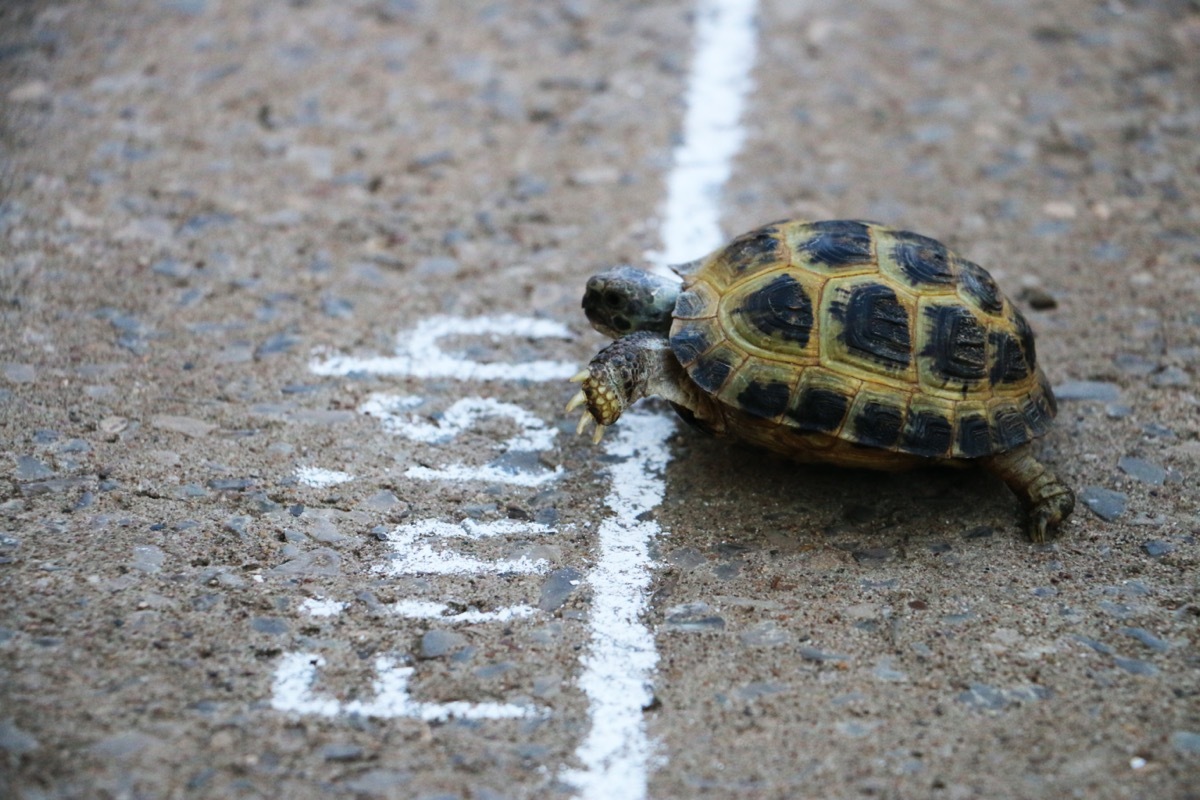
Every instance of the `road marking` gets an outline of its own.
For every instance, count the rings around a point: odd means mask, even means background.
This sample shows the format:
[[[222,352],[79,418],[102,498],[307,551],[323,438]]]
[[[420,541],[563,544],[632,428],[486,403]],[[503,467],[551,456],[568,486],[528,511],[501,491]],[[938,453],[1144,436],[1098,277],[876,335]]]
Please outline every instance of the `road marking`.
[[[602,521],[598,531],[599,561],[584,579],[594,590],[589,616],[591,639],[579,685],[590,701],[591,730],[575,754],[585,766],[563,776],[588,798],[644,798],[652,749],[645,730],[642,710],[653,700],[652,677],[658,659],[653,634],[641,621],[647,605],[651,575],[649,542],[663,532],[656,522],[639,519],[659,504],[665,493],[664,470],[670,458],[667,440],[676,429],[673,418],[641,412],[626,412],[605,446],[606,455],[623,460],[610,466],[611,490],[604,502],[614,513]]]
[[[456,538],[479,539],[512,535],[535,536],[555,533],[554,529],[536,523],[505,520],[484,523],[466,520],[457,525],[434,519],[425,519],[399,526],[387,535],[387,544],[394,554],[388,562],[374,566],[373,571],[383,575],[398,576],[425,574],[457,575],[476,574],[541,574],[550,566],[544,559],[531,559],[525,556],[514,560],[485,560],[447,550],[435,550],[424,540]]]
[[[300,606],[301,611],[310,615],[319,617],[334,616],[341,613],[348,605],[348,603],[332,600],[317,596],[319,597],[308,598],[303,601]]]
[[[421,378],[452,378],[460,380],[503,381],[522,380],[544,382],[568,378],[579,369],[572,361],[535,360],[516,364],[475,361],[460,353],[445,352],[441,346],[441,340],[448,337],[511,337],[535,339],[569,339],[573,335],[566,326],[556,321],[503,314],[494,316],[468,318],[437,316],[423,320],[414,328],[398,334],[394,356],[352,357],[341,354],[310,360],[310,371],[320,375],[349,375],[355,373],[367,373],[384,376],[405,376]]]
[[[472,397],[460,399],[444,411],[436,422],[428,422],[417,415],[403,413],[423,404],[423,398],[374,392],[359,406],[359,412],[378,418],[385,431],[416,441],[428,443],[445,443],[472,427],[480,420],[492,417],[509,418],[520,427],[521,432],[499,444],[496,448],[502,451],[538,451],[552,448],[557,431],[523,407],[491,398]]]
[[[505,607],[489,612],[479,611],[472,609],[454,614],[447,614],[450,608],[445,604],[430,601],[414,600],[402,600],[385,607],[390,611],[404,617],[418,619],[431,619],[443,622],[472,624],[488,622],[503,622],[530,617],[537,613],[537,609],[526,605],[518,605]]]
[[[377,718],[413,717],[427,721],[439,721],[451,718],[468,719],[516,719],[544,714],[535,707],[495,702],[471,703],[460,701],[442,703],[416,701],[409,694],[408,683],[415,669],[389,656],[377,656],[374,665],[376,677],[373,683],[373,697],[341,703],[334,697],[317,693],[314,686],[319,676],[319,671],[326,663],[323,657],[312,653],[292,652],[284,655],[276,666],[272,696],[272,707],[280,711],[321,716],[358,715]]]
[[[296,469],[296,478],[303,485],[315,488],[324,488],[352,481],[354,476],[346,472],[302,465]]]
[[[743,143],[746,133],[741,121],[743,105],[751,87],[751,75],[757,43],[755,26],[756,0],[701,0],[696,11],[695,54],[687,90],[683,137],[674,152],[674,166],[667,180],[666,212],[660,235],[663,250],[646,254],[658,266],[683,263],[709,253],[725,241],[719,225],[719,196],[732,170],[732,164]]]
[[[618,797],[637,800],[646,797],[653,747],[646,733],[643,708],[654,698],[650,684],[658,658],[653,635],[640,620],[647,603],[650,580],[649,541],[662,532],[656,523],[638,519],[660,503],[666,488],[661,474],[670,459],[665,441],[674,429],[674,420],[637,413],[624,415],[606,449],[609,455],[627,459],[612,466],[612,487],[606,501],[615,514],[602,522],[599,530],[600,561],[587,577],[594,590],[590,615],[591,639],[580,684],[590,702],[591,730],[575,753],[583,766],[564,775],[584,799]],[[719,195],[745,136],[740,114],[749,86],[756,45],[754,0],[701,0],[696,15],[696,51],[688,83],[683,140],[674,153],[675,166],[668,178],[666,212],[661,234],[664,250],[650,256],[657,266],[686,261],[716,249],[723,241],[719,223]]]

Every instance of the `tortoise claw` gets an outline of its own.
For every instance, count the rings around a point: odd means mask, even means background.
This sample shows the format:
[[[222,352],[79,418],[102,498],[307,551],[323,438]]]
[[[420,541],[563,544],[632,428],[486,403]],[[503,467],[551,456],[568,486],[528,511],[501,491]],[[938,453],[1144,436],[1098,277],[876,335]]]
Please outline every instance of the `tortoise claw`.
[[[569,379],[570,382],[575,383],[581,383],[587,379],[591,373],[586,369],[581,371]]]
[[[607,426],[599,424],[597,424],[593,432],[592,439],[593,444],[599,444],[602,438]]]
[[[585,411],[580,418],[576,428],[576,435],[582,435],[587,430],[589,425],[595,422],[594,417],[589,412]]]
[[[581,390],[573,396],[566,406],[565,411],[568,414],[586,403],[587,399],[585,393]]]

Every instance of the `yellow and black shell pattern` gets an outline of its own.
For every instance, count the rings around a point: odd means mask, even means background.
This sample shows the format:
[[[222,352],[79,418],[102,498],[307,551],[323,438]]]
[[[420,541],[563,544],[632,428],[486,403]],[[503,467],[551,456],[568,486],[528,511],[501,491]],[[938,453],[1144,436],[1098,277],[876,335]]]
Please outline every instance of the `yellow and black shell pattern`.
[[[684,281],[670,335],[671,348],[693,382],[706,392],[747,415],[798,431],[831,436],[867,447],[936,459],[972,459],[1009,451],[1046,432],[1057,410],[1054,396],[1036,361],[1034,336],[1027,322],[986,271],[931,238],[866,222],[841,220],[819,222],[781,221],[744,234],[706,258],[680,268]]]

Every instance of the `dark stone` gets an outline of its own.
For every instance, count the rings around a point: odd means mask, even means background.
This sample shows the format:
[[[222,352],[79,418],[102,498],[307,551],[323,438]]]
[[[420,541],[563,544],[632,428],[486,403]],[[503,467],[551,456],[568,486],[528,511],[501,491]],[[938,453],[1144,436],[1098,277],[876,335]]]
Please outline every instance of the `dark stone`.
[[[805,660],[821,663],[834,662],[846,662],[850,661],[850,657],[846,655],[827,652],[811,646],[800,646],[797,650],[798,655]]]
[[[462,649],[469,643],[465,636],[457,632],[441,629],[433,629],[426,632],[421,638],[419,652],[420,657],[428,659],[443,657]]]
[[[1146,676],[1153,676],[1158,674],[1159,670],[1152,664],[1138,659],[1126,658],[1119,656],[1113,656],[1114,664],[1119,668],[1132,674]]]
[[[552,571],[547,577],[542,586],[537,608],[543,611],[552,612],[561,607],[567,599],[577,588],[583,577],[581,572],[573,568],[568,567]]]
[[[1126,494],[1096,486],[1086,486],[1079,494],[1079,499],[1097,516],[1106,521],[1112,521],[1118,518],[1125,512],[1128,499]]]
[[[1159,653],[1167,652],[1170,648],[1170,643],[1155,636],[1145,629],[1138,627],[1124,627],[1119,629],[1120,633],[1135,639],[1148,648]]]
[[[1125,456],[1118,460],[1118,466],[1124,473],[1143,483],[1158,486],[1163,485],[1167,475],[1167,470],[1160,466],[1138,458]]]
[[[289,630],[288,622],[280,618],[266,617],[253,617],[251,620],[251,628],[256,632],[271,635],[279,635],[287,633]]]
[[[1106,402],[1116,402],[1120,396],[1120,388],[1115,384],[1107,382],[1091,381],[1069,381],[1054,387],[1054,394],[1060,400],[1069,400]]]
[[[1160,540],[1148,540],[1141,545],[1141,549],[1148,555],[1152,557],[1160,557],[1172,553],[1175,549],[1174,545]]]

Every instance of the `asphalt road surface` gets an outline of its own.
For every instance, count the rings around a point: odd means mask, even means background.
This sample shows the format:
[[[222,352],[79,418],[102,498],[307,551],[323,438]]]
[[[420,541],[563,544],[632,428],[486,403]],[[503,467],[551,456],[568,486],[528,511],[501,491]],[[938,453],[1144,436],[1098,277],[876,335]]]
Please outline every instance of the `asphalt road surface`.
[[[1200,14],[1195,1],[942,0],[372,1],[107,0],[4,3],[0,15],[0,796],[22,798],[668,798],[685,797],[1182,798],[1200,796]],[[1035,327],[1039,358],[1060,398],[1059,422],[1039,452],[1081,496],[1058,541],[1035,547],[1022,536],[1017,501],[994,477],[948,471],[885,474],[799,466],[702,436],[660,403],[644,403],[593,446],[563,411],[574,374],[604,342],[578,310],[586,276],[618,262],[657,266],[702,255],[725,237],[782,217],[875,219],[932,235],[989,269]]]

